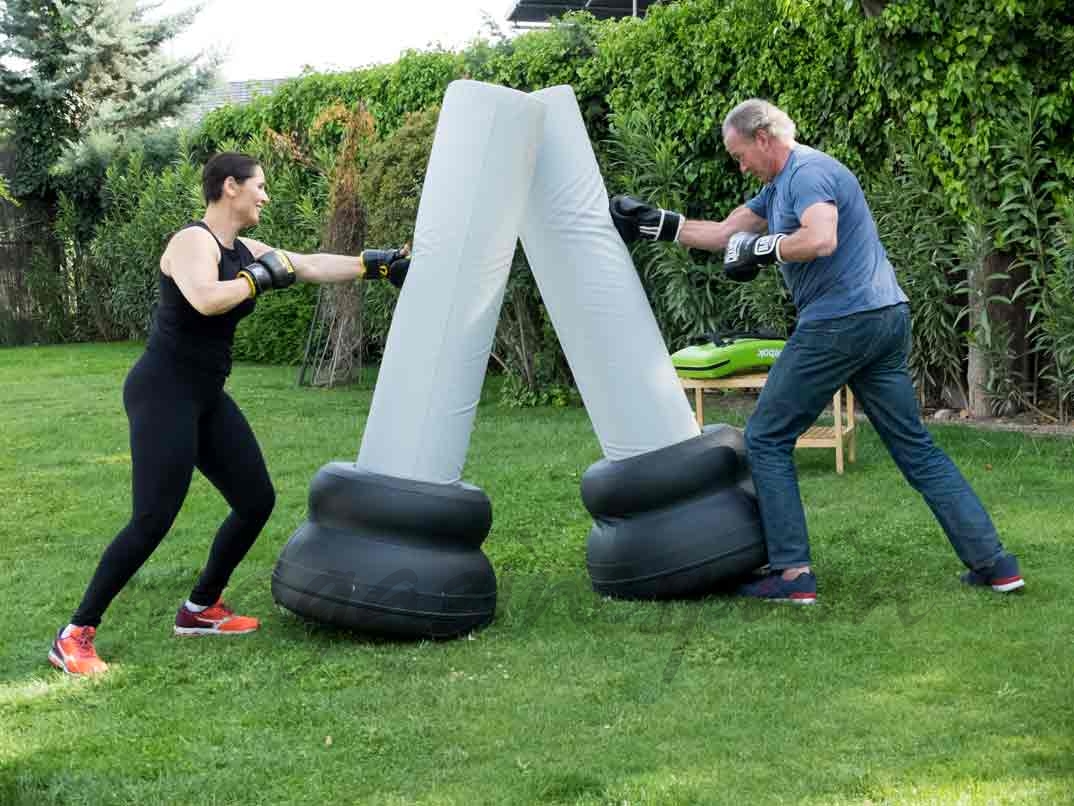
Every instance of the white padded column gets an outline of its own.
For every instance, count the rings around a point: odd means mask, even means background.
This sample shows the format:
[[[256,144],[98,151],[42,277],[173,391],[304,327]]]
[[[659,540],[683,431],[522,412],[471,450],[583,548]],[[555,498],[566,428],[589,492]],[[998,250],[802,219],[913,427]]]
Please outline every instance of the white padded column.
[[[533,174],[544,109],[540,101],[524,93],[475,81],[455,81],[449,85],[443,102],[417,214],[410,270],[396,307],[357,462],[358,468],[385,475],[437,483],[453,483],[460,479],[524,207]]]
[[[533,92],[547,107],[535,173],[521,232],[525,252],[606,458],[616,461],[696,437],[700,432],[672,364],[667,349],[627,249],[610,220],[606,190],[572,89],[566,85]]]

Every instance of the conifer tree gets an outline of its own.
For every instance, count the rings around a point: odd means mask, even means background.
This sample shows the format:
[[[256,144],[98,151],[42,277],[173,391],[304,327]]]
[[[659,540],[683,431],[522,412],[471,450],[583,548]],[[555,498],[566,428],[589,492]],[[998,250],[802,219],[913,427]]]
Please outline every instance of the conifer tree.
[[[163,53],[162,46],[190,26],[201,7],[197,5],[174,15],[153,16],[163,3],[143,0],[8,0],[0,5],[0,104],[6,116],[9,135],[18,152],[16,173],[11,178],[11,190],[19,197],[33,196],[47,199],[51,194],[50,172],[66,149],[69,153],[91,135],[107,132],[112,138],[134,133],[175,115],[214,81],[218,60],[203,53],[178,60]]]

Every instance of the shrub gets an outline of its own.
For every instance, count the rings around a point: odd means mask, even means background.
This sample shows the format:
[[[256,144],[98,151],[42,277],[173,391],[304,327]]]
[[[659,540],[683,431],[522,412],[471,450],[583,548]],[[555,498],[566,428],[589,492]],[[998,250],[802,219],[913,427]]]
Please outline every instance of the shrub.
[[[87,287],[95,293],[104,293],[107,287],[105,315],[110,336],[140,339],[146,335],[157,298],[159,277],[159,259],[170,236],[186,223],[200,217],[204,206],[201,198],[200,169],[184,157],[159,173],[155,173],[146,166],[143,153],[137,150],[128,160],[111,164],[106,172],[103,194],[106,212],[94,235],[89,252]]]

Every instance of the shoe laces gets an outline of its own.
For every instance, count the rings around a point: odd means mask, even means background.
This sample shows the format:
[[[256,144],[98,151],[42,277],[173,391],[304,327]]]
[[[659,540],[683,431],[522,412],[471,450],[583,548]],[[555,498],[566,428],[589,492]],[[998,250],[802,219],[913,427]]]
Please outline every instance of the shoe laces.
[[[207,608],[200,614],[208,618],[229,618],[235,615],[234,611],[222,600],[218,600],[217,602]]]
[[[95,629],[91,627],[87,627],[74,631],[72,637],[74,638],[79,656],[91,656],[96,654],[94,647]]]

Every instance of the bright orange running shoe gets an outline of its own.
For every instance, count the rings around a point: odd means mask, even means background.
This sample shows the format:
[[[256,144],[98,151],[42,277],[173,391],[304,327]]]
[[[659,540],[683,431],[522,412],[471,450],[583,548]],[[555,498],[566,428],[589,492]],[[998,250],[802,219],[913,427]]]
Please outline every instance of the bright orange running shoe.
[[[52,665],[71,675],[96,675],[108,671],[108,665],[99,658],[94,647],[95,628],[91,626],[74,626],[66,638],[62,638],[63,629],[58,632],[49,652],[48,659]]]
[[[194,612],[188,609],[185,602],[177,612],[174,629],[175,635],[236,635],[249,633],[259,629],[259,621],[255,618],[238,615],[220,599],[215,604],[199,612]]]

